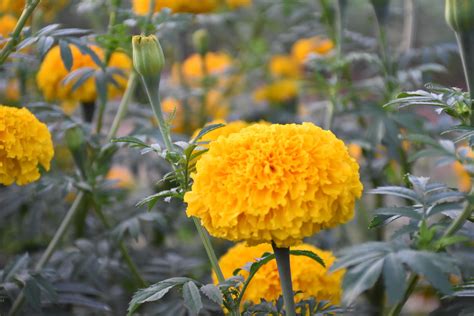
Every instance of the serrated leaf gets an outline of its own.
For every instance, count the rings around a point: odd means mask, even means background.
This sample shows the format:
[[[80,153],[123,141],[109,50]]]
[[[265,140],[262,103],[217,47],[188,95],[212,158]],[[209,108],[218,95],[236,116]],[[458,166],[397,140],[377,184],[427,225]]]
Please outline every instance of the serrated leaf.
[[[393,216],[396,215],[411,218],[417,220],[421,220],[423,215],[418,212],[412,207],[385,207],[383,208],[379,208],[374,212],[378,215],[389,215]]]
[[[223,302],[223,299],[222,294],[218,287],[213,284],[209,284],[202,286],[200,289],[209,299],[220,306],[222,306]]]
[[[373,194],[378,194],[391,195],[405,198],[416,202],[421,204],[420,198],[419,197],[416,193],[416,192],[410,189],[402,187],[396,186],[382,186],[384,187],[379,187],[375,189],[370,190],[368,193]]]
[[[203,306],[199,290],[193,281],[188,281],[190,282],[185,283],[183,287],[183,297],[185,306],[190,310],[193,314],[198,315],[199,311],[203,308]]]

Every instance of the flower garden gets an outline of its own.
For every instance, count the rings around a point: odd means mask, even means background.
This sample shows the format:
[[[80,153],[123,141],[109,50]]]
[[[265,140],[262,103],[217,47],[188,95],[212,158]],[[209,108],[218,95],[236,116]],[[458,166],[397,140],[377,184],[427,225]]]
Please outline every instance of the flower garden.
[[[474,315],[474,200],[472,184],[474,169],[474,0],[359,0],[0,0],[0,261],[0,315],[288,315]]]

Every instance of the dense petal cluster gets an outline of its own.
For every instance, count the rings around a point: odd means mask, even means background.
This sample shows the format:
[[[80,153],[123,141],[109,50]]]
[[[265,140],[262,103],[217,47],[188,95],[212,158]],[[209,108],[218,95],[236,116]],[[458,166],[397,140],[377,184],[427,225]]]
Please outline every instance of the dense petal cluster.
[[[343,142],[330,133],[310,123],[303,124],[273,125],[256,124],[226,137],[222,137],[211,143],[209,150],[197,163],[192,190],[185,195],[185,200],[188,204],[187,212],[188,216],[196,216],[213,236],[234,241],[245,241],[250,244],[255,244],[274,241],[278,247],[286,247],[300,243],[303,238],[310,236],[322,229],[332,227],[348,221],[353,217],[355,200],[361,195],[362,185],[359,179],[359,166],[349,154]]]
[[[49,170],[54,151],[50,133],[46,125],[38,120],[30,111],[25,108],[21,109],[0,105],[0,183],[6,185],[10,185],[15,182],[19,185],[24,185],[39,179],[40,175],[38,168],[40,164],[45,170]]]
[[[74,91],[73,86],[77,79],[74,79],[66,83],[64,81],[70,73],[66,68],[62,60],[59,46],[55,46],[48,52],[43,61],[38,72],[36,79],[39,88],[47,100],[72,100],[84,102],[93,102],[97,97],[97,93],[95,81],[93,77],[88,78]],[[73,61],[71,72],[86,67],[99,70],[99,66],[95,63],[90,55],[84,54],[74,45],[70,45]],[[108,66],[116,68],[122,71],[126,74],[131,70],[132,63],[129,57],[123,53],[117,52],[112,54]],[[108,84],[108,92],[111,97],[118,95],[125,89],[126,83],[126,79],[118,74],[113,76],[119,87],[112,84]],[[96,46],[89,47],[96,53],[99,58],[104,58],[104,53],[102,49]]]
[[[202,0],[198,1],[180,0],[160,0],[155,2],[154,12],[158,12],[162,10],[160,9],[166,8],[170,9],[173,13],[207,13],[216,10],[219,4],[218,0]],[[149,11],[151,0],[132,0],[132,8],[135,14],[142,15],[146,15]]]
[[[340,303],[342,292],[342,280],[345,270],[339,270],[335,272],[329,272],[329,269],[336,259],[330,251],[324,251],[308,244],[303,244],[292,248],[294,250],[305,250],[313,252],[323,259],[326,267],[324,267],[312,259],[304,256],[291,256],[290,261],[293,286],[295,292],[301,292],[294,297],[298,301],[312,297],[318,300],[329,300],[334,306]],[[249,301],[253,303],[259,303],[261,299],[270,300],[276,300],[281,294],[281,289],[279,276],[276,261],[272,260],[260,268],[250,283],[244,295],[243,302]],[[268,244],[262,244],[255,246],[247,246],[243,243],[239,243],[233,247],[224,255],[220,258],[219,263],[225,278],[231,277],[236,269],[243,268],[246,264],[254,262],[265,253],[273,253],[272,247]],[[239,274],[246,278],[249,276],[247,270],[240,270]],[[217,277],[213,275],[214,282],[217,283]]]

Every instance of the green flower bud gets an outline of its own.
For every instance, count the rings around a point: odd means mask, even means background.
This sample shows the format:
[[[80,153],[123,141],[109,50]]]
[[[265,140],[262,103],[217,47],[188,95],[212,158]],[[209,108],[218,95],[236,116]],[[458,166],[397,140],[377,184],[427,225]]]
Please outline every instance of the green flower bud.
[[[470,31],[474,29],[474,0],[446,0],[445,13],[445,17],[448,24],[455,32],[466,32]]]
[[[85,141],[85,137],[83,131],[80,127],[76,126],[66,129],[65,136],[66,143],[69,149],[73,152],[77,151],[81,149]]]
[[[378,20],[380,24],[385,24],[389,11],[390,0],[370,0],[371,3],[374,8],[377,19]]]
[[[207,30],[203,29],[198,29],[200,30],[195,31],[192,37],[192,40],[195,48],[198,53],[203,56],[207,53],[209,44],[209,36]]]
[[[141,76],[149,78],[150,77],[158,77],[163,69],[165,62],[164,55],[160,44],[158,40],[154,35],[146,36],[141,35],[139,36],[133,36],[132,40],[133,52],[133,64],[135,69]]]

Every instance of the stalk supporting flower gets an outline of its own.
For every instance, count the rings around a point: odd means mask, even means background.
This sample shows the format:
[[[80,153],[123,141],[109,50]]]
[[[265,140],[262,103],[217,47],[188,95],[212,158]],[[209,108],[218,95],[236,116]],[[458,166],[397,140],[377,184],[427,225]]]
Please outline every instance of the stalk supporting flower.
[[[289,248],[281,248],[277,247],[273,242],[272,245],[277,263],[278,270],[280,278],[281,286],[284,302],[286,314],[288,316],[296,316],[295,307],[294,296],[292,284],[290,264],[290,257]]]
[[[133,36],[133,58],[134,66],[137,72],[141,77],[154,113],[158,121],[160,132],[167,150],[170,152],[174,151],[174,148],[171,137],[169,124],[165,121],[160,101],[159,92],[160,75],[165,63],[163,52],[161,47],[156,37],[152,35],[150,36]],[[215,271],[220,277],[221,282],[225,281],[216,256],[211,243],[207,234],[197,219],[193,219],[212,266]]]

